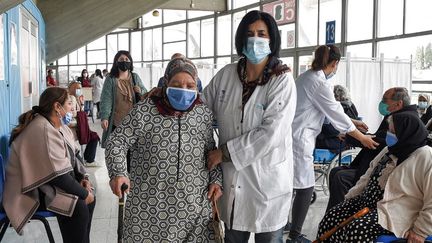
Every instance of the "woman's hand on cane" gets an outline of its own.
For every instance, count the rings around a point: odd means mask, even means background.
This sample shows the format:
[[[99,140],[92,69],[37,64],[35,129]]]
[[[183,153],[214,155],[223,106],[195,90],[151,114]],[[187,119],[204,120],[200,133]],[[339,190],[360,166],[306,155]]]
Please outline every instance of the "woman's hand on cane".
[[[125,193],[128,193],[130,189],[130,182],[129,178],[122,176],[117,176],[110,180],[110,186],[113,193],[114,194],[120,198],[122,197],[122,192],[121,187],[124,183],[125,184],[129,187],[125,190]]]

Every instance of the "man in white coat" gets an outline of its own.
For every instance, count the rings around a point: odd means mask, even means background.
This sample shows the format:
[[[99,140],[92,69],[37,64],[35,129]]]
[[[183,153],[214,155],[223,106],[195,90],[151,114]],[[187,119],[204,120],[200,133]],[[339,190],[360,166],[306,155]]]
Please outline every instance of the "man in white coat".
[[[208,165],[210,169],[220,163],[223,170],[223,195],[219,204],[222,220],[226,223],[225,243],[247,243],[251,232],[255,233],[255,242],[278,243],[283,243],[283,235],[282,228],[286,223],[292,194],[293,172],[291,123],[293,121],[296,103],[296,91],[294,81],[288,67],[278,59],[280,47],[280,37],[276,22],[269,14],[259,11],[250,11],[243,19],[239,25],[236,35],[236,51],[241,58],[238,63],[228,65],[218,72],[204,91],[205,101],[216,117],[219,128],[219,149],[209,152]]]

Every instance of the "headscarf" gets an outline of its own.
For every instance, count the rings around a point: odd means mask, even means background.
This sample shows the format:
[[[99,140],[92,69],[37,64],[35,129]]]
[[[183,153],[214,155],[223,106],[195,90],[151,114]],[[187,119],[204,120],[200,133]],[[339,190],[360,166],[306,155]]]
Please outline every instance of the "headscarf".
[[[430,103],[430,98],[428,94],[419,94],[418,97],[419,100],[422,96],[427,102],[429,106]]]
[[[189,73],[193,78],[196,83],[198,77],[197,74],[197,70],[195,66],[192,61],[186,58],[180,57],[179,58],[175,58],[170,61],[167,66],[163,78],[163,83],[162,88],[155,91],[150,97],[155,103],[159,111],[162,115],[175,116],[179,116],[185,112],[175,110],[170,104],[166,95],[166,91],[168,84],[172,77],[181,72]],[[198,93],[197,98],[191,106],[186,112],[190,111],[197,104],[202,104]]]
[[[390,116],[393,121],[394,128],[395,132],[398,142],[394,145],[388,148],[389,150],[389,154],[393,154],[398,158],[397,165],[401,164],[409,155],[417,149],[426,145],[428,133],[423,123],[420,119],[416,113],[408,111],[394,113]]]

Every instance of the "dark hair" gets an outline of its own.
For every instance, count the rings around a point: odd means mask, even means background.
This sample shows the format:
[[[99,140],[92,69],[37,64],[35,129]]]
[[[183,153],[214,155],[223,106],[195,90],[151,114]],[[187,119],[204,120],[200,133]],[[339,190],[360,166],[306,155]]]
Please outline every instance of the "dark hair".
[[[131,62],[131,67],[129,71],[133,72],[133,60],[129,52],[130,51],[123,50],[119,50],[121,51],[118,51],[114,58],[113,63],[113,65],[110,71],[110,76],[118,78],[119,76],[118,59],[121,55],[126,55]]]
[[[103,78],[102,73],[100,69],[96,69],[95,72],[96,76],[100,76],[98,77]]]
[[[12,143],[26,127],[27,127],[37,114],[39,114],[45,117],[48,117],[54,108],[54,104],[57,102],[63,106],[68,98],[68,92],[65,88],[55,87],[50,87],[45,90],[41,95],[39,99],[39,106],[33,106],[32,110],[30,110],[20,115],[18,119],[19,124],[12,130],[9,145],[9,147]]]
[[[321,70],[323,69],[333,61],[340,61],[341,57],[340,49],[333,45],[323,45],[318,47],[315,51],[315,57],[312,63],[312,70],[316,71]]]
[[[273,17],[269,14],[258,10],[254,10],[249,12],[244,16],[239,25],[236,32],[235,39],[235,45],[238,56],[244,56],[243,52],[243,48],[247,45],[248,33],[249,26],[258,20],[264,21],[268,29],[269,34],[270,38],[270,46],[271,52],[269,56],[279,57],[279,53],[281,44],[281,40],[279,30],[276,22]]]
[[[83,69],[81,73],[81,78],[83,81],[84,77],[84,73],[85,71],[88,75],[88,73],[87,69]],[[88,76],[87,75],[87,77],[88,77]]]

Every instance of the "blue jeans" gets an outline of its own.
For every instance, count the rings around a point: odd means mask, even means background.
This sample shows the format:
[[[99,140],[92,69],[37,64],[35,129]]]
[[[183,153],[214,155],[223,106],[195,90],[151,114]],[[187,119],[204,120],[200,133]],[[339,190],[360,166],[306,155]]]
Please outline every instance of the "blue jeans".
[[[280,229],[272,232],[258,233],[255,234],[255,243],[283,243],[283,228]],[[233,230],[228,230],[228,228],[225,224],[225,243],[248,243],[250,235],[250,232]]]

